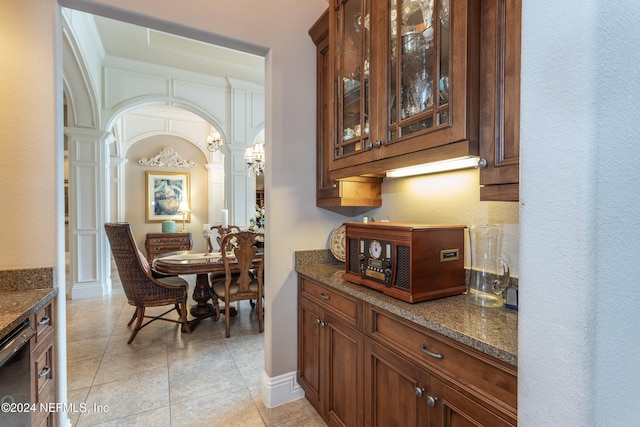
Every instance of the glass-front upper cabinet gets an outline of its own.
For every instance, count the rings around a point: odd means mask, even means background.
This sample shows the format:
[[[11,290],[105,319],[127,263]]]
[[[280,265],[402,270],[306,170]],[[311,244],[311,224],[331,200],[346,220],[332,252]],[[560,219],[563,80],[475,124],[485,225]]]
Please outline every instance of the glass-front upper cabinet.
[[[336,143],[334,149],[334,158],[339,158],[355,153],[364,151],[371,146],[369,131],[369,126],[371,103],[370,92],[371,36],[370,13],[371,5],[370,0],[337,0],[334,23],[335,27],[336,69],[337,128]]]
[[[449,0],[391,0],[390,29],[390,83],[389,87],[390,99],[390,126],[389,139],[393,141],[401,137],[442,125],[449,125],[449,75],[450,41],[449,21],[450,17]]]
[[[480,28],[479,2],[472,0],[336,0],[333,17],[336,54],[336,133],[332,170],[404,155],[456,142],[465,141],[465,149],[452,150],[453,154],[477,154],[478,124],[478,72]],[[363,172],[375,172],[375,165]],[[419,160],[428,159],[428,155],[421,155]],[[383,164],[383,169],[392,163],[388,161]]]

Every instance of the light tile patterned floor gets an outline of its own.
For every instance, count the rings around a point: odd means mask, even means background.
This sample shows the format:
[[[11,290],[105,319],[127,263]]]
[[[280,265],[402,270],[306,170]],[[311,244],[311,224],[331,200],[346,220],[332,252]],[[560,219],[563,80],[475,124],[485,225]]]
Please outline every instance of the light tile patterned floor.
[[[271,409],[265,408],[261,395],[261,379],[264,368],[264,335],[257,332],[257,316],[246,301],[238,306],[238,316],[232,319],[231,338],[224,339],[225,324],[223,316],[218,322],[206,318],[191,335],[179,333],[179,325],[163,322],[155,322],[140,331],[132,344],[126,345],[131,330],[126,326],[133,312],[133,307],[127,304],[118,283],[114,283],[114,295],[105,298],[67,301],[68,402],[76,405],[77,411],[70,412],[69,416],[74,426],[218,426],[326,426],[323,421],[306,400],[302,399]],[[187,276],[192,291],[196,277]]]

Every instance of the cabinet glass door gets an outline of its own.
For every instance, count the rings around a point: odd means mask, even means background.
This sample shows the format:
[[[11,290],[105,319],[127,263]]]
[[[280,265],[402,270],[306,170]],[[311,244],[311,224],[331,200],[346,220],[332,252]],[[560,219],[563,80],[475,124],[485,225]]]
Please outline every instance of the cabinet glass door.
[[[448,126],[450,118],[449,97],[450,42],[449,19],[449,0],[390,0],[390,30],[389,109],[389,131],[388,140],[393,141],[408,135],[419,132],[426,133],[441,126]]]
[[[334,158],[338,158],[361,151],[370,146],[369,129],[370,100],[369,93],[370,49],[371,42],[370,29],[370,0],[345,0],[338,7],[336,11],[336,22],[337,32],[336,43],[337,79],[336,83],[337,103],[337,132],[334,150]]]

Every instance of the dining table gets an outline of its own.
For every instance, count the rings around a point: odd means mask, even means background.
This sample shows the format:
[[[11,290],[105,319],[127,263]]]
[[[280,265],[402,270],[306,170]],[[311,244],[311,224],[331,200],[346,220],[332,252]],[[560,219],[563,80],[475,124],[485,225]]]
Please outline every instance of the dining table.
[[[174,275],[196,275],[196,281],[192,297],[197,304],[191,307],[189,312],[197,319],[203,319],[215,315],[215,307],[208,301],[214,299],[214,294],[209,281],[209,275],[212,273],[224,273],[225,271],[221,252],[200,252],[188,250],[182,251],[169,252],[155,258],[152,265],[153,269],[160,273]],[[234,307],[230,307],[232,310],[231,316],[236,315]]]
[[[200,252],[192,250],[170,252],[157,256],[153,261],[152,268],[160,273],[172,275],[196,275],[196,281],[192,297],[197,304],[190,308],[190,314],[199,320],[214,316],[216,314],[214,305],[208,301],[216,298],[209,281],[209,277],[211,273],[225,273],[225,269],[221,252]],[[230,307],[230,316],[233,317],[237,314],[235,307]],[[227,252],[227,258],[233,261],[234,257],[233,252]],[[234,270],[232,261],[230,265],[232,272]],[[224,314],[224,310],[221,310],[221,314]]]

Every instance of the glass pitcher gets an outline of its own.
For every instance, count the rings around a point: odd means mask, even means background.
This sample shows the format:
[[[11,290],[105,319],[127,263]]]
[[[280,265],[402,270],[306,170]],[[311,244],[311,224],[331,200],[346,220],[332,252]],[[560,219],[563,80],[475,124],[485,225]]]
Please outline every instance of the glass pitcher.
[[[501,307],[504,303],[502,293],[509,286],[510,278],[510,272],[508,264],[500,257],[502,241],[498,226],[494,225],[479,225],[470,227],[469,232],[471,267],[467,279],[467,291],[466,298],[467,302],[484,307]]]

